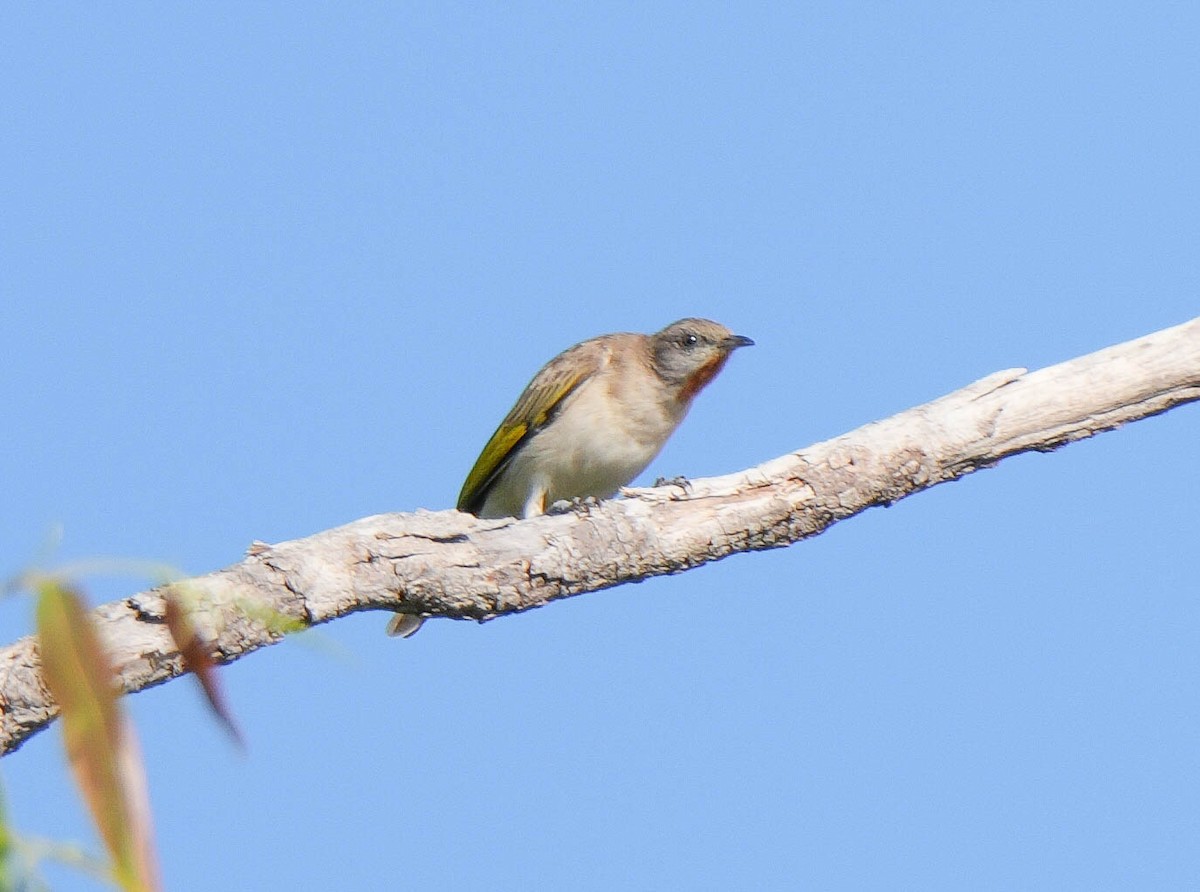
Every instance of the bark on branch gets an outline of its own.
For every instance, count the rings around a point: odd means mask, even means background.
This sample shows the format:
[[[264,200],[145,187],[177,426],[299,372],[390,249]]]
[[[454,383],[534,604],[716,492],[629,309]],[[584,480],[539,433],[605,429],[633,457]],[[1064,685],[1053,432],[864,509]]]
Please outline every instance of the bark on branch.
[[[217,659],[228,662],[281,639],[279,616],[312,626],[360,610],[393,610],[480,621],[541,606],[554,600],[658,575],[678,572],[739,552],[784,546],[819,533],[840,520],[994,464],[1018,452],[1048,450],[1200,398],[1200,320],[1191,322],[1032,373],[1017,369],[999,372],[942,398],[736,474],[625,492],[625,498],[530,520],[482,520],[453,511],[379,515],[299,540],[253,548],[243,562],[184,583],[197,600],[196,626],[212,640]],[[164,601],[156,589],[100,606],[95,612],[126,692],[165,682],[182,672],[181,660],[164,625]],[[57,709],[41,681],[35,643],[25,638],[0,650],[0,752],[10,752],[53,719]]]

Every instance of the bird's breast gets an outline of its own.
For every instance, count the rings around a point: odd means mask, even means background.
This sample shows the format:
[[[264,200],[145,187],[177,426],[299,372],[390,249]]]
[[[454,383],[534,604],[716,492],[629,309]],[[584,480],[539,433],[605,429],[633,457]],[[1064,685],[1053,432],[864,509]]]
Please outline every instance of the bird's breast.
[[[599,377],[583,384],[564,404],[551,421],[525,444],[506,470],[495,494],[497,501],[526,504],[531,495],[544,490],[546,507],[557,501],[592,496],[599,498],[610,497],[640,474],[660,450],[680,419],[664,409],[646,402],[613,395],[610,386],[613,382]]]

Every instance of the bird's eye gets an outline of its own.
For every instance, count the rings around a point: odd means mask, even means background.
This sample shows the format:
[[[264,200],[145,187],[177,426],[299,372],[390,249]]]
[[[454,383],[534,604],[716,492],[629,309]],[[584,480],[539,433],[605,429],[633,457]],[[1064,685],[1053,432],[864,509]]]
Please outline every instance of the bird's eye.
[[[699,341],[699,337],[694,333],[688,333],[681,337],[681,341],[680,342],[683,347],[688,348],[696,346]]]

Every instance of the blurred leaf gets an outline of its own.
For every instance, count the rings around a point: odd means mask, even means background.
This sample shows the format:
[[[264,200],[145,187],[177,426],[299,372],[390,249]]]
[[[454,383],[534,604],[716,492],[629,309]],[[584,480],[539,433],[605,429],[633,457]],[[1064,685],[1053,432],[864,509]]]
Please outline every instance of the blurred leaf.
[[[6,892],[15,888],[15,870],[13,862],[13,841],[11,831],[8,824],[7,812],[2,794],[0,794],[0,892]]]
[[[251,620],[260,623],[270,632],[277,635],[288,635],[309,630],[309,626],[299,619],[291,617],[268,606],[246,598],[239,598],[235,602],[239,610]]]
[[[63,733],[70,765],[113,863],[116,882],[128,892],[153,892],[160,889],[154,855],[148,796],[140,753],[133,730],[120,709],[113,673],[82,599],[68,587],[50,578],[38,580],[37,631],[43,678],[62,711]]]
[[[14,849],[20,855],[16,879],[19,890],[50,889],[35,870],[41,863],[51,861],[83,873],[106,885],[113,882],[112,871],[108,863],[92,855],[78,845],[22,835],[14,837]]]
[[[282,636],[292,636],[291,640],[298,646],[305,647],[317,653],[348,662],[353,662],[358,655],[340,643],[321,633],[319,629],[261,603],[247,598],[238,598],[234,603],[240,612],[252,621],[259,623],[271,633]]]
[[[210,706],[217,717],[237,744],[244,747],[244,741],[225,700],[216,675],[216,666],[210,654],[210,645],[199,636],[191,619],[189,608],[180,593],[169,587],[165,592],[165,618],[167,626],[188,670],[192,672],[199,682]]]

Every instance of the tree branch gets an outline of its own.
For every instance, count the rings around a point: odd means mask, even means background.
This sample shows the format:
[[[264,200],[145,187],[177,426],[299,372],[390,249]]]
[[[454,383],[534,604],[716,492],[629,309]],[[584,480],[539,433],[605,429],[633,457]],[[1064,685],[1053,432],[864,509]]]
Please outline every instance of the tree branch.
[[[1045,451],[1200,398],[1200,318],[1185,324],[1032,373],[1019,369],[999,372],[940,399],[733,475],[625,491],[625,498],[526,521],[478,519],[455,511],[378,515],[302,539],[271,546],[255,545],[240,564],[182,583],[195,598],[195,626],[212,641],[217,660],[230,661],[282,639],[280,616],[308,627],[360,610],[385,609],[481,621],[545,605],[553,600],[687,569],[739,552],[784,546],[819,533],[838,521],[1031,450]],[[182,661],[164,625],[164,600],[156,589],[100,606],[94,613],[127,693],[164,682],[182,672]],[[57,708],[42,683],[34,640],[25,638],[0,650],[0,750],[8,753],[53,719]]]

